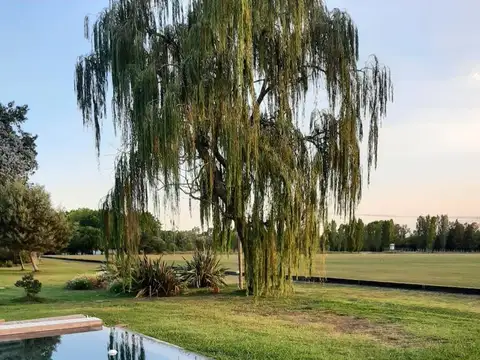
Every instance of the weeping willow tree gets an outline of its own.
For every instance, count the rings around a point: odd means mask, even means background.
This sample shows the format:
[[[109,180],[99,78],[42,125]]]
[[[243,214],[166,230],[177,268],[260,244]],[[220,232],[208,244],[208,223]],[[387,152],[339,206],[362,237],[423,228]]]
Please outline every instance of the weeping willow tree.
[[[368,174],[377,161],[378,128],[393,94],[389,70],[373,56],[359,67],[359,40],[357,28],[347,13],[336,9],[330,10],[319,0],[192,0],[188,2],[180,0],[113,0],[92,24],[85,20],[85,35],[91,42],[91,52],[79,58],[76,65],[75,88],[84,123],[94,127],[97,151],[100,145],[102,120],[107,116],[107,103],[111,94],[113,124],[122,141],[122,149],[116,163],[115,184],[104,204],[108,238],[112,247],[127,255],[135,252],[138,245],[137,214],[145,211],[150,198],[156,199],[160,189],[172,207],[177,206],[182,192],[199,201],[201,222],[213,224],[215,241],[222,245],[231,238],[230,231],[236,231],[244,252],[247,291],[256,295],[289,291],[289,276],[303,263],[310,264],[328,208],[332,205],[337,213],[352,216],[361,196],[362,182],[360,147],[364,134],[364,125],[368,125]],[[309,122],[303,122],[306,100],[311,96],[324,105],[312,111]]]

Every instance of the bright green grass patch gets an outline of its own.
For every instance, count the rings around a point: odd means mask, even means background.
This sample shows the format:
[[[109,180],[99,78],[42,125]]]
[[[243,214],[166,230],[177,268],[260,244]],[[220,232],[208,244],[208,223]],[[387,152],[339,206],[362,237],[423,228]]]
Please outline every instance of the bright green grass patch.
[[[96,265],[44,259],[38,278],[44,283],[45,291],[40,294],[46,298],[42,304],[19,304],[11,301],[22,293],[16,289],[0,290],[0,317],[10,320],[79,313],[100,317],[109,325],[122,324],[131,329],[178,345],[216,359],[286,359],[396,359],[449,359],[480,359],[480,297],[433,294],[429,293],[327,285],[304,285],[296,287],[296,294],[282,299],[255,299],[238,294],[233,287],[225,289],[218,296],[202,291],[193,291],[181,297],[147,300],[114,297],[103,291],[68,291],[63,288],[64,282],[77,274],[96,270]],[[0,286],[8,285],[21,276],[21,271],[0,270]]]
[[[443,285],[480,288],[480,254],[476,253],[468,254],[452,253],[442,254],[396,253],[328,253],[326,257],[326,274],[330,277],[350,278],[354,279],[388,281]],[[235,254],[221,256],[223,265],[231,269],[237,270],[237,258]],[[183,262],[183,257],[190,258],[191,254],[166,254],[163,258],[168,261],[179,263]],[[314,264],[314,274],[320,275],[322,267],[321,255],[317,255]],[[103,259],[103,256],[77,256],[77,258]],[[303,270],[299,275],[307,273]]]

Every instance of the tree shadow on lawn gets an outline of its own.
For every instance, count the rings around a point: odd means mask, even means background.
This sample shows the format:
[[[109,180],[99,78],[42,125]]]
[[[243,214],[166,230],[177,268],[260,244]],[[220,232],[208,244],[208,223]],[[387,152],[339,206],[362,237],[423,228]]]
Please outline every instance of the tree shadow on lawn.
[[[52,285],[48,286],[44,286],[38,296],[39,301],[29,301],[24,295],[23,290],[12,287],[8,287],[6,290],[0,291],[0,305],[25,304],[33,304],[38,303],[47,304],[69,302],[95,302],[106,301],[122,297],[108,292],[105,290],[68,290],[62,285]]]
[[[237,289],[232,286],[228,286],[220,289],[220,292],[214,294],[211,289],[205,288],[195,289],[197,288],[189,288],[184,291],[179,297],[190,297],[213,298],[231,298],[246,297],[246,291]]]

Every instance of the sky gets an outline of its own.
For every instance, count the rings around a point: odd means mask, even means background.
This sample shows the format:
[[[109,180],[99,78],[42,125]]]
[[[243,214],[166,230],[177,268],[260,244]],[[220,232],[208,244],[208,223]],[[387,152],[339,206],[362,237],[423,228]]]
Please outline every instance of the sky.
[[[422,214],[447,214],[452,218],[459,217],[463,221],[480,221],[480,143],[477,139],[480,135],[480,39],[476,25],[480,2],[473,0],[448,1],[380,0],[328,0],[326,5],[348,11],[359,28],[361,56],[364,60],[374,52],[391,70],[396,95],[380,131],[378,167],[372,174],[369,186],[365,188],[357,213],[365,221],[392,217],[396,221],[414,227],[416,216]],[[31,180],[45,186],[55,205],[67,209],[82,207],[96,208],[113,184],[113,162],[119,142],[115,137],[109,121],[105,121],[100,158],[95,154],[93,130],[83,127],[81,115],[77,108],[73,84],[74,67],[77,57],[88,52],[90,44],[83,38],[83,21],[86,14],[92,18],[108,4],[108,0],[67,1],[63,0],[0,0],[0,42],[3,46],[0,61],[0,103],[15,101],[18,105],[27,104],[30,109],[25,129],[38,135],[37,145],[39,169]],[[182,199],[178,213],[161,208],[158,217],[165,226],[189,229],[199,225],[198,207],[194,204],[190,213],[187,199]]]

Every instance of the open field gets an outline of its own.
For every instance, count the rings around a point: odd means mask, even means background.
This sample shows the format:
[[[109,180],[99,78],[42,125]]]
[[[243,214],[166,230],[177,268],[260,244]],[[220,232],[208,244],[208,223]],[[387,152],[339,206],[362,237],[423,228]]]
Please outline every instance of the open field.
[[[63,288],[64,283],[78,273],[95,271],[97,265],[44,259],[38,277],[44,284],[41,296],[45,298],[42,304],[23,304],[14,301],[23,293],[11,285],[23,274],[17,269],[0,269],[0,287],[9,287],[0,291],[0,318],[11,320],[78,313],[101,317],[109,325],[122,324],[129,328],[220,360],[241,359],[327,359],[389,359],[393,360],[480,359],[480,297],[434,294],[428,293],[328,285],[302,285],[296,287],[296,294],[284,299],[253,299],[239,295],[233,287],[225,289],[218,296],[201,291],[193,291],[180,297],[151,300],[138,300],[110,295],[104,291],[68,291]]]
[[[326,255],[326,274],[330,277],[335,277],[368,280],[390,281],[442,285],[472,287],[480,288],[480,253],[453,253],[437,254],[403,253],[330,253]],[[237,271],[237,254],[223,255],[222,260],[224,266]],[[164,255],[165,260],[178,263],[183,262],[183,257],[188,258],[189,254]],[[315,259],[314,274],[320,275],[321,263],[321,258],[318,254]],[[82,255],[80,256],[67,256],[71,258],[105,259],[100,255]]]

